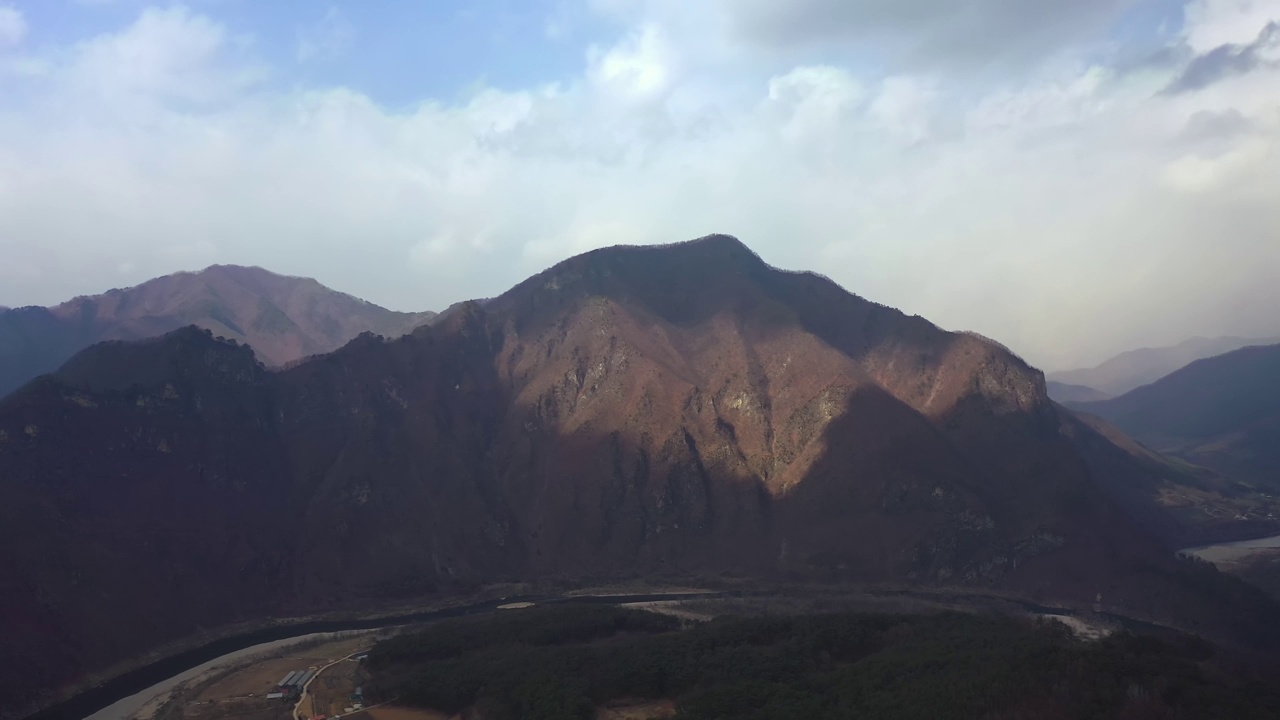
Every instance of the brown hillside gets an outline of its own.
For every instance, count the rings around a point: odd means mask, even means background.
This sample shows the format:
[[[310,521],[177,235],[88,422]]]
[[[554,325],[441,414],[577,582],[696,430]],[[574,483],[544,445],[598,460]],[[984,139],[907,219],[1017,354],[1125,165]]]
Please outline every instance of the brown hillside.
[[[393,342],[365,335],[334,352],[275,373],[262,369],[249,352],[190,328],[146,344],[102,344],[0,403],[0,543],[6,564],[3,665],[22,669],[0,680],[5,697],[52,687],[198,629],[252,618],[353,606],[369,600],[444,594],[486,582],[545,578],[708,577],[727,573],[756,578],[976,585],[1054,602],[1088,604],[1101,592],[1108,609],[1241,639],[1261,611],[1246,590],[1189,574],[1163,545],[1114,505],[1105,489],[1131,471],[1133,457],[1061,412],[1047,399],[1042,375],[993,342],[956,334],[849,294],[824,278],[772,269],[732,237],[717,236],[662,248],[610,248],[568,260],[486,303],[460,303],[431,324]]]
[[[40,374],[53,371],[80,349],[104,340],[134,340],[157,336],[193,324],[250,346],[264,363],[278,366],[310,355],[332,351],[364,331],[397,337],[430,320],[434,313],[397,313],[327,288],[311,279],[280,276],[255,267],[213,266],[197,273],[175,273],[129,288],[90,297],[80,297],[53,308],[0,309],[0,397]]]

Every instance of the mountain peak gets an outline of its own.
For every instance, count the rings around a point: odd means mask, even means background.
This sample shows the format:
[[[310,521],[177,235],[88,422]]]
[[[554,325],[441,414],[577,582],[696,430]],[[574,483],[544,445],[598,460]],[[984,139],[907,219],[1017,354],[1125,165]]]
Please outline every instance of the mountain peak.
[[[736,303],[749,302],[767,293],[763,289],[779,273],[739,240],[729,235],[715,234],[692,240],[662,245],[620,245],[593,250],[568,259],[528,279],[492,301],[494,310],[512,312],[519,325],[553,320],[561,310],[588,297],[603,297],[642,307],[659,316],[678,323],[707,316]]]
[[[213,277],[227,277],[238,280],[249,280],[284,282],[307,285],[321,285],[315,280],[308,277],[277,273],[257,265],[214,264],[192,274],[198,277],[206,278]]]
[[[721,267],[730,264],[743,264],[755,266],[767,266],[759,256],[739,239],[728,234],[713,234],[694,239],[666,244],[628,246],[624,245],[609,247],[589,252],[570,260],[595,261],[612,261],[616,259],[632,259],[636,256],[646,256],[676,262],[704,262],[717,263]]]
[[[191,324],[159,336],[133,342],[109,341],[96,344],[76,354],[55,373],[60,380],[74,386],[88,388],[98,391],[121,391],[134,386],[157,386],[180,377],[209,376],[243,380],[254,377],[263,368],[249,346],[228,338],[217,337],[209,330]]]
[[[656,250],[673,249],[696,253],[706,256],[718,256],[728,259],[739,259],[754,258],[759,260],[759,256],[737,237],[726,234],[716,233],[693,239],[664,245],[649,246]]]
[[[0,357],[0,396],[35,377],[53,371],[82,349],[103,340],[137,340],[159,336],[192,324],[219,336],[251,345],[256,356],[270,365],[281,366],[311,355],[333,351],[364,331],[397,338],[430,321],[434,313],[398,313],[326,287],[314,279],[281,275],[257,266],[211,265],[200,271],[169,274],[129,288],[114,289],[99,295],[79,297],[55,307],[0,314],[0,345],[15,350]]]
[[[750,248],[735,237],[721,234],[713,234],[696,239],[666,244],[636,245],[617,245],[591,250],[558,263],[529,281],[574,281],[584,278],[631,276],[653,272],[673,277],[694,268],[699,274],[743,267],[768,268],[767,264]]]

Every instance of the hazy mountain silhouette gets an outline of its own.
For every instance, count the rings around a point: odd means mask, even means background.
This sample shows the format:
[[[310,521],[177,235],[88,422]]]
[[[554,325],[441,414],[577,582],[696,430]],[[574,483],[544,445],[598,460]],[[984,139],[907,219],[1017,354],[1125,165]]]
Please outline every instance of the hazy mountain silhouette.
[[[1197,361],[1154,383],[1104,402],[1072,404],[1074,408],[1103,417],[1155,449],[1235,478],[1280,492],[1280,345],[1243,348],[1230,353]]]
[[[245,348],[190,327],[145,342],[100,343],[0,403],[0,530],[1,664],[0,695],[21,700],[205,627],[457,592],[500,580],[721,577],[974,586],[1058,602],[1090,605],[1101,592],[1107,608],[1257,643],[1269,638],[1254,621],[1275,611],[1242,585],[1176,562],[1159,522],[1129,515],[1122,494],[1139,477],[1162,483],[1159,461],[1139,458],[1048,400],[1042,374],[994,342],[956,333],[854,296],[823,277],[772,269],[733,237],[713,236],[672,246],[599,250],[565,261],[487,302],[457,304],[432,323],[394,341],[364,334],[337,351],[270,372]]]
[[[98,296],[76,298],[59,306],[0,309],[0,396],[41,374],[53,371],[79,350],[102,340],[131,340],[156,336],[190,324],[209,329],[216,335],[251,344],[258,357],[269,365],[281,365],[312,354],[332,351],[364,331],[397,337],[430,320],[434,313],[396,313],[325,287],[312,279],[281,276],[256,267],[212,266],[200,272],[168,275],[131,288],[113,290]]]
[[[1073,385],[1049,380],[1046,385],[1048,394],[1054,401],[1062,403],[1095,401],[1109,399],[1110,395],[1094,388],[1081,385]]]
[[[1065,385],[1078,385],[1094,389],[1111,396],[1121,395],[1141,386],[1151,383],[1197,360],[1223,354],[1243,347],[1266,345],[1280,342],[1280,338],[1254,338],[1223,337],[1211,338],[1195,337],[1173,346],[1132,350],[1116,356],[1093,368],[1048,373],[1048,380]],[[1064,397],[1059,401],[1068,402],[1093,400],[1100,398]]]

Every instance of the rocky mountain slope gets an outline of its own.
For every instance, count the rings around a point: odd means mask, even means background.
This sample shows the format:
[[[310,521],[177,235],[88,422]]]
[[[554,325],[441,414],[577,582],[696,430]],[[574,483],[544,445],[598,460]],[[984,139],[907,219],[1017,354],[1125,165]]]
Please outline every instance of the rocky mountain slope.
[[[1153,382],[1197,360],[1224,354],[1243,347],[1268,345],[1280,342],[1280,338],[1257,338],[1221,337],[1213,338],[1195,337],[1173,346],[1153,348],[1143,348],[1122,353],[1095,367],[1050,373],[1048,377],[1050,381],[1064,385],[1077,385],[1097,390],[1106,395],[1117,396]],[[1093,401],[1106,398],[1054,395],[1059,402]]]
[[[1153,448],[1236,479],[1280,492],[1280,345],[1244,348],[1216,357],[1200,360],[1150,385],[1104,402],[1072,404],[1073,408],[1103,417]]]
[[[330,352],[365,331],[397,337],[430,320],[434,313],[397,313],[327,288],[314,280],[276,275],[256,267],[214,266],[197,273],[179,273],[151,280],[139,286],[76,299],[52,308],[34,307],[0,310],[0,397],[38,375],[55,370],[77,351],[102,340],[132,340],[156,336],[190,324],[209,329],[213,334],[251,344],[260,361],[279,366],[312,354]]]
[[[821,277],[772,269],[734,238],[715,236],[668,247],[604,249],[568,260],[483,304],[464,303],[396,341],[363,335],[335,352],[270,372],[245,348],[190,327],[144,343],[101,343],[0,403],[0,541],[2,628],[0,696],[19,701],[205,627],[456,591],[499,580],[735,577],[978,586],[1047,601],[1090,605],[1101,595],[1106,608],[1249,641],[1269,641],[1253,622],[1272,610],[1245,587],[1177,562],[1158,532],[1120,508],[1114,490],[1150,467],[1047,399],[1043,376],[1000,346],[864,300]]]

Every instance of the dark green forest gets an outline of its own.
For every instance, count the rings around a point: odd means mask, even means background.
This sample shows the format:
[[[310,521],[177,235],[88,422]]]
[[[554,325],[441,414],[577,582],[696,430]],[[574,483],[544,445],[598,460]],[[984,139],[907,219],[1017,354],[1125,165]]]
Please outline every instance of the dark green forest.
[[[829,718],[1024,720],[1110,718],[1136,720],[1221,718],[1227,720],[1280,718],[1280,691],[1217,670],[1215,647],[1192,636],[1163,638],[1120,632],[1100,641],[1078,641],[1063,625],[1008,617],[950,613],[924,615],[838,614],[779,617],[725,617],[685,628],[674,618],[640,611],[594,606],[538,608],[446,622],[378,644],[368,661],[378,696],[454,713],[470,708],[487,720],[593,717],[596,706],[621,698],[675,700],[679,719],[708,718],[767,720]]]

